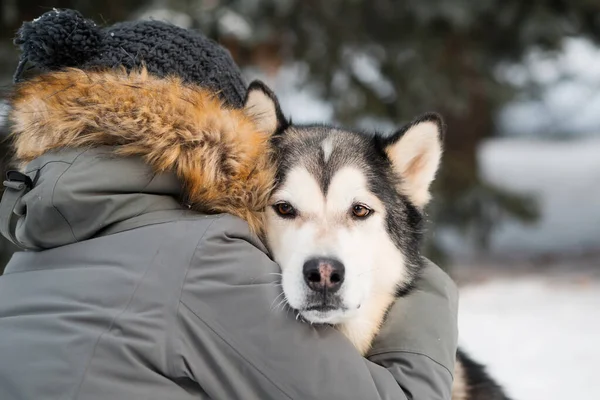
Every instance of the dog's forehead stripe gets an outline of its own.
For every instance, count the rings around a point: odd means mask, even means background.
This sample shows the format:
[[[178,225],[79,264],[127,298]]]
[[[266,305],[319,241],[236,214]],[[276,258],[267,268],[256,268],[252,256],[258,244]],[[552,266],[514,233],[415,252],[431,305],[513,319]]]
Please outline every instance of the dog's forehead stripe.
[[[333,138],[331,137],[327,137],[326,139],[321,142],[321,148],[323,152],[323,159],[325,164],[327,164],[332,153],[334,149],[334,145]]]
[[[352,167],[357,171],[362,171],[363,167],[367,168],[368,164],[366,161],[366,152],[370,144],[362,138],[346,133],[337,131],[333,131],[326,140],[332,143],[332,150],[327,161],[316,169],[320,171],[320,181],[322,189],[325,194],[329,192],[331,183],[336,174],[348,167]]]
[[[362,171],[369,182],[372,176],[382,176],[370,171],[382,162],[374,148],[374,143],[370,137],[361,134],[329,127],[318,127],[296,127],[286,132],[283,138],[281,158],[281,167],[282,175],[279,181],[283,183],[287,180],[286,175],[294,168],[299,165],[303,165],[318,183],[322,192],[326,197],[333,177],[340,169],[349,166],[353,166]]]

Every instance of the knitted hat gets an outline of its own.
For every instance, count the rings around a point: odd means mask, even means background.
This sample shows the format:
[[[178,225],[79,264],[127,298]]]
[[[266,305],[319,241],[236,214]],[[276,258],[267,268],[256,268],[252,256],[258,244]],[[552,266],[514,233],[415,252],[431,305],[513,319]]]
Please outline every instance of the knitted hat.
[[[235,107],[242,107],[246,92],[246,87],[239,69],[232,59],[228,51],[202,34],[159,21],[137,21],[120,23],[107,27],[100,27],[74,10],[59,10],[55,9],[30,22],[25,22],[18,32],[14,42],[22,51],[21,59],[15,75],[15,82],[19,80],[27,63],[46,71],[58,70],[69,66],[83,69],[112,68],[122,66],[130,70],[144,65],[150,73],[162,77],[169,75],[179,76],[183,81],[201,86],[218,92],[222,100]]]

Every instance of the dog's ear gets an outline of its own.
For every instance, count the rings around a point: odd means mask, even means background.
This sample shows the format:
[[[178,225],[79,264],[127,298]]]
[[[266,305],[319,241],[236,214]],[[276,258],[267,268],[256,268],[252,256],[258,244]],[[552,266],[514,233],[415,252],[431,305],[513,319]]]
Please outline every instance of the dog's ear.
[[[260,131],[270,135],[280,132],[286,128],[288,123],[283,114],[276,96],[262,81],[255,80],[249,86],[244,104],[244,113],[252,119],[253,119]]]
[[[439,166],[442,153],[442,143],[444,131],[444,124],[440,115],[433,113],[428,113],[416,119],[388,138],[384,142],[384,149],[396,172],[401,178],[401,192],[408,196],[415,206],[422,208],[430,201],[429,187],[434,178]]]

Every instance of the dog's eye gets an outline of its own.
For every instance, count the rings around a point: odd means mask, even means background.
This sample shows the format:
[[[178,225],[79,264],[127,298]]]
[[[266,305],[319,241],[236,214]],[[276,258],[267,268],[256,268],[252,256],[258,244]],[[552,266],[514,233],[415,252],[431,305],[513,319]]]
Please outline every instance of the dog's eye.
[[[273,204],[273,208],[278,215],[282,217],[288,218],[292,218],[296,216],[296,211],[292,205],[286,202],[281,202],[274,205]]]
[[[365,206],[361,204],[354,204],[352,208],[352,212],[353,216],[360,219],[364,219],[365,218],[372,214],[372,210]]]

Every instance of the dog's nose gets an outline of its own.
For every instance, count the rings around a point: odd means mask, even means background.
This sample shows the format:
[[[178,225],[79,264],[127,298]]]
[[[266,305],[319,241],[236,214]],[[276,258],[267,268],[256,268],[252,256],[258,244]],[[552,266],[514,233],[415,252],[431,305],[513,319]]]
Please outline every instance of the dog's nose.
[[[303,269],[304,279],[308,286],[313,290],[318,292],[325,291],[332,293],[338,290],[344,281],[345,271],[344,265],[338,260],[327,258],[314,258],[305,262]]]

